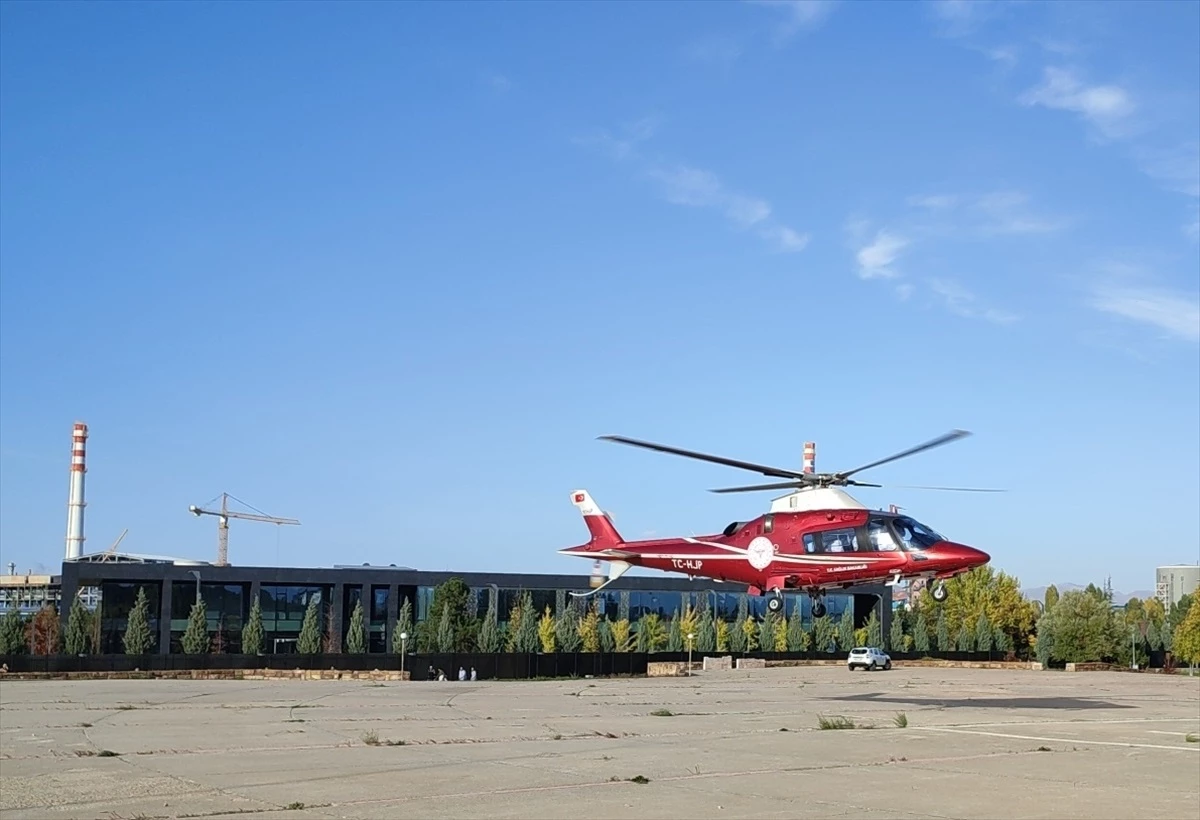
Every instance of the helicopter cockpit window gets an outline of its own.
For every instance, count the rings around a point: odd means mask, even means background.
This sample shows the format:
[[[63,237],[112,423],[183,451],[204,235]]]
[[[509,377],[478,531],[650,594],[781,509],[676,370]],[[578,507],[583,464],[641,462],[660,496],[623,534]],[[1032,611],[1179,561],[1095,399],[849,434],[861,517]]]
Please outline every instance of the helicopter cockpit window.
[[[895,551],[899,549],[898,543],[888,528],[886,519],[879,517],[872,517],[869,522],[868,529],[869,540],[874,550],[879,551]]]
[[[909,517],[903,516],[893,519],[892,524],[903,545],[905,550],[919,551],[931,547],[935,544],[946,540],[942,535]]]

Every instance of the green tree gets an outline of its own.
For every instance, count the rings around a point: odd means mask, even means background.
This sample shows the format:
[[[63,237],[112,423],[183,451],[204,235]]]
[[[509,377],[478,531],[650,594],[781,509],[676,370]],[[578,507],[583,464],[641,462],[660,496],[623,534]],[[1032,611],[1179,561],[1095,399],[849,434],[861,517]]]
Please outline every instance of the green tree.
[[[143,655],[150,651],[154,644],[154,639],[149,626],[149,605],[144,586],[140,587],[134,605],[128,616],[127,625],[123,640],[125,651],[127,655]]]
[[[697,636],[694,648],[700,652],[713,652],[716,648],[716,627],[712,610],[706,605],[700,616],[697,628]]]
[[[1044,596],[1044,602],[1043,612],[1049,612],[1053,610],[1060,597],[1059,592],[1056,586],[1052,584],[1045,589]]]
[[[1158,624],[1152,620],[1146,621],[1146,641],[1148,646],[1151,651],[1158,651],[1164,649],[1160,630]]]
[[[668,631],[657,612],[652,612],[645,615],[637,622],[637,644],[639,652],[658,652],[662,650],[666,643],[668,636]]]
[[[417,628],[419,648],[423,651],[451,651],[467,652],[475,648],[480,625],[475,613],[469,611],[470,589],[460,577],[453,577],[434,588],[432,599],[428,612],[438,615],[426,619]],[[441,624],[440,616],[447,611],[448,607],[452,637],[450,650],[441,650],[439,635]]]
[[[976,649],[981,652],[990,652],[994,641],[994,630],[987,617],[986,611],[981,611],[975,623],[974,642]]]
[[[951,579],[946,584],[948,599],[940,603],[933,601],[931,595],[921,594],[916,601],[918,608],[934,619],[945,613],[949,635],[956,635],[960,626],[966,625],[969,630],[974,630],[980,614],[984,613],[992,626],[998,627],[1009,633],[1016,645],[1026,645],[1037,616],[1035,607],[1020,591],[1019,579],[997,570],[992,565],[984,565]]]
[[[1054,608],[1046,610],[1038,620],[1036,626],[1036,641],[1034,647],[1037,659],[1044,667],[1048,666],[1054,657],[1054,642],[1055,614],[1057,610],[1057,601]]]
[[[25,636],[26,630],[25,622],[18,608],[10,606],[7,610],[3,619],[0,623],[0,654],[23,654],[28,650]]]
[[[748,643],[742,625],[748,617],[748,598],[744,595],[739,595],[739,601],[737,615],[732,627],[728,629],[728,651],[737,653],[746,652]]]
[[[829,653],[836,650],[837,629],[827,613],[813,620],[813,649],[818,652]]]
[[[1185,619],[1193,604],[1194,595],[1189,593],[1182,595],[1179,601],[1172,605],[1166,615],[1165,621],[1170,627],[1172,634],[1176,632]]]
[[[207,653],[210,647],[210,640],[206,616],[206,606],[203,599],[198,599],[193,604],[190,610],[187,625],[181,640],[183,651],[187,654],[198,654]]]
[[[87,653],[90,640],[90,616],[79,596],[75,596],[69,611],[68,622],[64,643],[65,651],[72,655],[81,655]]]
[[[944,610],[937,612],[936,631],[937,647],[938,651],[951,651],[953,648],[950,637],[949,628]]]
[[[889,633],[888,648],[893,652],[903,651],[904,639],[904,621],[899,610],[893,613]]]
[[[251,607],[248,620],[241,631],[241,650],[243,654],[258,655],[262,654],[262,648],[264,632],[261,604],[260,600],[256,598]]]
[[[993,643],[996,650],[1007,653],[1013,650],[1012,640],[1008,633],[996,627],[993,636]]]
[[[775,626],[777,614],[768,609],[758,627],[757,646],[763,651],[769,652],[774,650],[774,644]]]
[[[616,647],[612,624],[606,617],[598,621],[597,631],[599,639],[600,651],[606,653],[611,653],[615,651]]]
[[[1094,588],[1090,590],[1071,590],[1061,596],[1052,613],[1052,640],[1051,657],[1059,661],[1075,663],[1101,661],[1111,657],[1118,651],[1117,643],[1120,639],[1119,631],[1102,589]]]
[[[454,622],[451,609],[451,601],[443,601],[440,618],[437,622],[436,641],[436,650],[443,653],[449,653],[455,651],[455,639]]]
[[[789,652],[802,652],[808,649],[810,637],[804,628],[801,601],[795,600],[792,613],[788,621],[787,632],[787,646]]]
[[[526,591],[521,599],[519,616],[520,620],[514,644],[515,652],[526,653],[535,653],[539,651],[541,644],[539,637],[539,623],[537,613],[534,607],[531,593]]]
[[[866,631],[866,641],[870,646],[875,647],[882,648],[882,628],[880,620],[876,613],[876,609],[872,608],[869,614],[865,625]]]
[[[361,598],[357,602],[351,616],[346,642],[346,652],[352,654],[363,654],[366,650],[366,635],[363,604]]]
[[[1186,612],[1186,616],[1175,631],[1172,640],[1172,653],[1177,659],[1186,663],[1190,666],[1200,665],[1200,607],[1189,601],[1190,605]]]
[[[588,609],[584,617],[580,620],[577,631],[581,651],[588,653],[595,653],[600,651],[599,614],[594,602]]]
[[[965,623],[960,626],[957,636],[956,643],[956,647],[959,652],[971,652],[973,649],[973,645],[972,635]]]
[[[496,589],[489,589],[489,603],[479,634],[478,643],[480,651],[487,653],[493,653],[500,650],[500,637],[497,620],[498,621]]]
[[[302,654],[317,654],[321,652],[322,645],[321,614],[317,595],[312,595],[309,600],[302,623],[300,632],[297,641],[297,651]]]
[[[914,649],[918,652],[922,653],[926,653],[930,651],[930,640],[928,624],[924,614],[918,614],[913,630]]]
[[[573,606],[564,606],[561,610],[555,621],[556,640],[559,651],[572,653],[579,651],[581,644],[579,633],[580,616]]]
[[[405,597],[398,611],[397,621],[392,634],[392,653],[412,651],[414,636],[414,629],[411,599]],[[407,636],[406,640],[400,638],[402,634]]]
[[[678,607],[673,614],[668,632],[666,648],[668,652],[680,652],[685,650],[683,635],[681,627],[681,615]]]
[[[847,601],[847,605],[843,612],[841,618],[838,624],[838,632],[839,648],[844,651],[848,650],[855,645],[854,608],[853,597]]]

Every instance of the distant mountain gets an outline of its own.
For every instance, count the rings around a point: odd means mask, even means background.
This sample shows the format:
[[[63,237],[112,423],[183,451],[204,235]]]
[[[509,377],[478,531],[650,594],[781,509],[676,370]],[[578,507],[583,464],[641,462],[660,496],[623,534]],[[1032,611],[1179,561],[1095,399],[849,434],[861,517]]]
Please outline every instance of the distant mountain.
[[[1137,590],[1127,593],[1113,590],[1113,603],[1117,605],[1123,605],[1135,597],[1143,601],[1154,596],[1154,590]],[[1040,586],[1021,590],[1025,597],[1031,600],[1044,601],[1046,586]],[[1055,584],[1059,594],[1072,590],[1084,590],[1088,586],[1069,583]]]

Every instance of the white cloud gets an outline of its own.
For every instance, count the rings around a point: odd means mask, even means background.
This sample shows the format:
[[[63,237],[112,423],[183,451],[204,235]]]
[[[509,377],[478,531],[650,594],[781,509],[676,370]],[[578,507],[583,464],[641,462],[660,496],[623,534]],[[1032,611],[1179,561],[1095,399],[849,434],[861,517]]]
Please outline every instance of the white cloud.
[[[684,56],[692,61],[720,66],[726,68],[733,64],[741,55],[743,50],[742,46],[731,38],[721,35],[714,35],[694,41],[684,49]]]
[[[1200,341],[1200,303],[1195,296],[1189,296],[1159,288],[1106,284],[1095,288],[1087,303],[1096,310],[1116,315],[1134,321],[1154,325],[1169,335],[1189,341]]]
[[[977,297],[961,284],[952,280],[940,279],[931,279],[929,283],[930,289],[940,298],[944,305],[950,312],[965,318],[977,318],[997,324],[1009,324],[1018,320],[1016,315],[1003,311],[987,308],[982,308],[977,305]]]
[[[906,201],[909,206],[924,208],[931,210],[939,210],[952,207],[957,203],[959,198],[954,195],[940,194],[938,195],[910,196]]]
[[[899,274],[890,268],[903,249],[910,245],[908,239],[881,229],[871,243],[859,249],[855,255],[859,267],[858,274],[861,279],[894,278]]]
[[[753,225],[769,217],[771,212],[770,204],[763,200],[734,194],[730,199],[726,211],[727,215],[736,222],[745,225]]]
[[[597,146],[617,162],[635,162],[641,174],[655,182],[663,199],[673,204],[690,207],[719,209],[728,220],[741,229],[755,228],[759,237],[772,243],[779,251],[792,252],[803,250],[808,244],[810,237],[772,219],[772,208],[769,202],[759,197],[729,190],[714,172],[682,164],[668,164],[643,157],[636,148],[640,143],[651,138],[657,130],[657,121],[645,118],[622,128],[626,136],[617,139],[607,132],[576,141],[584,145]]]
[[[712,172],[683,166],[668,169],[655,167],[649,170],[649,175],[660,182],[665,200],[676,204],[694,206],[710,206],[718,203],[723,194],[720,181]]]
[[[974,208],[983,213],[986,219],[979,227],[984,234],[1005,234],[1050,233],[1059,230],[1065,226],[1065,221],[1061,219],[1052,219],[1030,215],[1024,208],[1028,201],[1027,195],[1013,191],[997,191],[980,197],[974,204]]]
[[[794,252],[802,250],[808,245],[811,238],[808,233],[801,234],[785,226],[776,226],[763,229],[760,234],[764,239],[773,240],[781,251]]]
[[[1117,85],[1085,85],[1073,71],[1055,67],[1046,67],[1043,72],[1043,80],[1041,84],[1024,92],[1018,99],[1023,105],[1070,111],[1079,114],[1107,135],[1114,136],[1119,133],[1123,125],[1137,108],[1129,92]]]
[[[485,75],[484,80],[493,90],[499,93],[504,93],[510,90],[512,86],[511,80],[507,77],[501,74],[493,72]]]
[[[784,17],[776,26],[776,41],[780,42],[791,37],[801,30],[818,28],[832,12],[834,4],[833,0],[744,0],[751,5],[766,7],[781,13]]]
[[[1173,149],[1153,149],[1145,148],[1135,151],[1137,161],[1142,171],[1160,183],[1165,189],[1192,197],[1200,197],[1200,141],[1192,141],[1178,146]]]
[[[1067,226],[1068,220],[1060,217],[1054,218],[1032,212],[1028,207],[1029,197],[1021,191],[1000,190],[980,195],[956,194],[944,193],[909,196],[905,203],[911,208],[925,212],[913,227],[913,232],[939,235],[964,234],[985,237],[999,235],[1049,233],[1060,230]]]

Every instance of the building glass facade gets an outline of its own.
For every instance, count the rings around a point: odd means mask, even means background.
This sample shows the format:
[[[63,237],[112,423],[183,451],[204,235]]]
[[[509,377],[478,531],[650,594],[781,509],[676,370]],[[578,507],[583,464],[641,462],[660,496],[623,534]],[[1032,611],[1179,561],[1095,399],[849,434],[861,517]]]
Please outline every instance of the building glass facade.
[[[385,653],[395,632],[398,614],[405,600],[411,602],[416,625],[430,618],[436,586],[452,578],[460,578],[470,590],[469,609],[480,620],[485,616],[491,594],[497,593],[497,619],[502,627],[523,595],[529,593],[536,611],[557,613],[560,601],[574,602],[567,592],[591,592],[588,576],[429,572],[378,567],[347,568],[189,567],[164,562],[139,564],[68,562],[63,564],[62,595],[74,595],[76,590],[89,585],[100,588],[101,644],[104,652],[123,653],[122,639],[139,587],[147,591],[150,628],[157,639],[153,652],[181,651],[180,642],[199,588],[213,640],[220,633],[219,651],[241,652],[240,637],[255,596],[260,604],[264,628],[263,653],[294,653],[308,605],[315,600],[320,614],[319,630],[332,651],[343,651],[355,606],[362,601],[368,653]],[[688,606],[711,609],[720,620],[735,621],[742,603],[756,620],[766,616],[768,597],[748,595],[731,584],[661,575],[625,577],[574,605],[588,607],[594,602],[601,617],[614,622],[626,616],[634,624],[651,613],[666,621]],[[860,587],[842,594],[826,594],[827,618],[837,621],[845,609],[852,608],[859,627],[874,608],[886,633],[891,621],[891,591],[890,587]],[[811,601],[805,593],[786,593],[784,613],[790,619],[798,606],[806,628],[812,628]],[[407,643],[409,652],[417,650],[414,634]],[[60,609],[65,629],[68,612]]]

